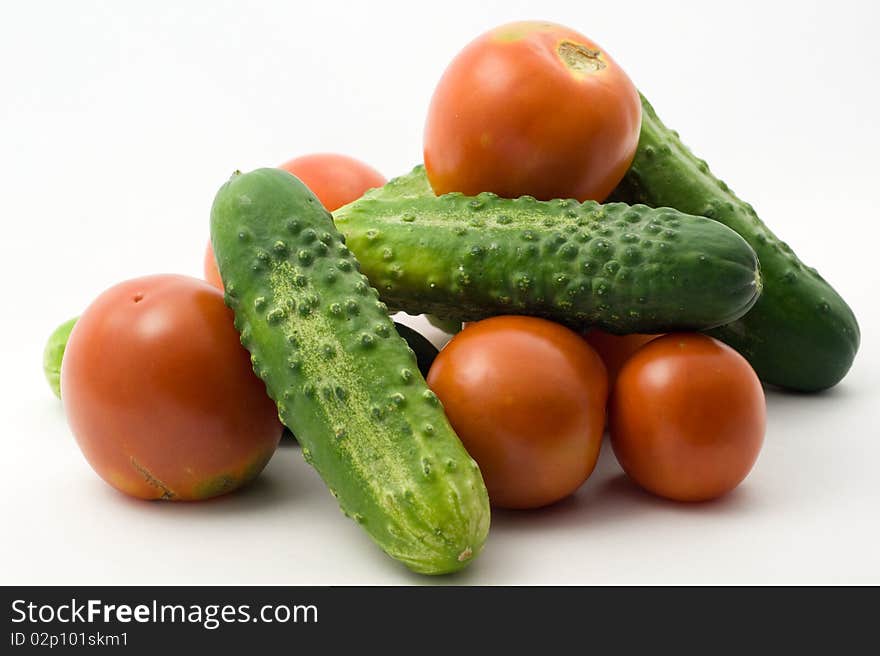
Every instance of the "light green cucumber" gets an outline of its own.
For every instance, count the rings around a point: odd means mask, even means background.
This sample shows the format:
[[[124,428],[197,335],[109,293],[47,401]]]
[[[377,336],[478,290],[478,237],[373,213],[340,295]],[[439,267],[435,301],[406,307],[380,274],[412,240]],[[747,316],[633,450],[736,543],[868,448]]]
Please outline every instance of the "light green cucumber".
[[[52,333],[48,339],[43,354],[43,371],[50,388],[57,398],[61,399],[61,369],[63,357],[70,334],[78,318],[74,317],[58,326]]]
[[[284,423],[292,429],[303,448],[303,454],[324,479],[345,514],[357,521],[386,552],[418,573],[441,574],[464,568],[480,551],[488,533],[490,515],[487,493],[478,468],[448,423],[438,398],[429,390],[405,341],[398,335],[385,307],[319,201],[298,179],[279,169],[263,169],[233,176],[217,193],[211,213],[212,243],[225,289],[244,346],[250,351],[254,370],[263,379]]]
[[[496,314],[530,314],[573,325],[592,325],[617,333],[707,329],[738,319],[753,305],[761,290],[761,280],[755,253],[739,235],[719,223],[670,209],[655,210],[642,205],[581,203],[571,200],[541,202],[529,197],[505,200],[487,192],[473,198],[451,193],[437,198],[431,192],[422,166],[336,211],[333,218],[367,275],[388,305],[413,314],[424,313],[472,321]]]

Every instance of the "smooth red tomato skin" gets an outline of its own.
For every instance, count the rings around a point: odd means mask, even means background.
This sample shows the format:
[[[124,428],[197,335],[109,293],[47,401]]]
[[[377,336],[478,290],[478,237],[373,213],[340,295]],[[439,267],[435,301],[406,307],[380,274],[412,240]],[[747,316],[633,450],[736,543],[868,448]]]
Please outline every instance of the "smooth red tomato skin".
[[[247,350],[241,347],[231,311],[225,306],[220,292],[203,281],[179,275],[156,275],[125,281],[105,291],[85,310],[71,334],[62,365],[63,402],[68,421],[85,458],[104,480],[126,494],[146,499],[195,500],[231,491],[257,476],[272,455],[282,434],[276,408],[252,370]]]
[[[660,496],[679,501],[702,501],[716,498],[734,489],[750,472],[760,451],[765,433],[766,405],[761,383],[748,362],[732,348],[708,336],[697,334],[669,334],[654,340],[642,347],[623,365],[614,388],[610,404],[610,435],[615,455],[625,472],[641,487]]]
[[[204,257],[203,268],[205,281],[219,290],[224,292],[224,286],[216,262],[211,242],[209,241],[207,244]]]
[[[542,319],[508,315],[470,323],[447,344],[434,361],[426,381],[441,400],[450,421],[471,456],[478,462],[493,506],[509,508],[533,508],[551,504],[573,493],[588,477],[596,464],[604,428],[607,380],[601,359],[577,334],[560,325]]]
[[[365,163],[346,155],[331,153],[314,153],[291,159],[278,167],[296,176],[311,190],[326,209],[331,212],[359,198],[369,189],[383,186],[387,181],[380,173]],[[224,289],[210,242],[207,246],[204,261],[204,279],[222,291]]]
[[[645,334],[616,335],[597,329],[591,329],[584,337],[601,357],[608,373],[609,388],[612,388],[621,368],[628,358],[642,346],[659,335]]]
[[[437,194],[459,191],[470,196],[487,190],[508,198],[529,194],[539,199],[568,198],[603,201],[620,181],[633,160],[640,132],[641,106],[637,90],[624,71],[593,41],[569,28],[549,23],[526,22],[504,25],[479,36],[454,58],[439,82],[430,103],[424,138],[424,159],[430,183]],[[596,61],[577,54],[597,51],[602,70],[575,69],[564,61],[563,53],[580,61]]]
[[[345,155],[330,153],[318,153],[303,156],[289,160],[279,167],[298,177],[318,198],[327,210],[331,212],[359,198],[369,189],[383,186],[387,181],[379,172],[361,161]]]

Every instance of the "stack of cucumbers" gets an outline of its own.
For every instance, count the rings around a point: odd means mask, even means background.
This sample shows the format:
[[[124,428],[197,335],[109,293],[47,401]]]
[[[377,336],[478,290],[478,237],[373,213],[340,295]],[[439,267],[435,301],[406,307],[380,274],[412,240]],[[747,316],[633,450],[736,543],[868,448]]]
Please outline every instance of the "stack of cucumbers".
[[[428,388],[414,356],[388,316],[395,310],[474,320],[502,313],[540,316],[580,329],[593,325],[618,334],[705,330],[741,351],[765,382],[800,391],[816,391],[835,385],[848,371],[859,344],[859,329],[851,310],[832,288],[768,230],[749,205],[741,201],[662,124],[644,99],[643,125],[636,160],[608,203],[500,198],[492,194],[434,196],[421,166],[329,215],[303,183],[284,171],[268,168],[234,176],[217,192],[211,219],[213,248],[241,338],[283,419],[301,441],[304,457],[317,469],[347,515],[356,520],[387,553],[419,573],[437,574],[461,569],[480,552],[489,529],[489,500],[479,471],[450,426],[438,399]]]

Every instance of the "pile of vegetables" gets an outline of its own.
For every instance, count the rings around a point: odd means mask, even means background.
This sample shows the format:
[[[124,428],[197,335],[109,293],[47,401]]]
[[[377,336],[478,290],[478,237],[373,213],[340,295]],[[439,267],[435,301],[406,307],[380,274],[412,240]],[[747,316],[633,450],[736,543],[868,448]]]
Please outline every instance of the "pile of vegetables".
[[[547,506],[574,493],[592,474],[606,430],[621,468],[639,487],[674,501],[704,501],[728,493],[748,476],[764,440],[766,409],[762,382],[807,393],[834,386],[846,375],[859,346],[859,327],[849,307],[824,279],[805,265],[668,129],[609,54],[585,36],[557,24],[526,22],[501,26],[472,41],[449,65],[432,98],[425,128],[424,164],[389,182],[366,164],[341,155],[313,155],[230,177],[214,198],[204,281],[169,274],[124,281],[101,294],[78,319],[60,326],[47,345],[44,368],[85,457],[99,475],[123,493],[147,499],[196,500],[230,492],[256,477],[269,460],[286,425],[301,444],[303,457],[316,468],[346,515],[358,522],[385,552],[417,572],[436,574],[458,570],[479,554],[489,532],[491,506],[523,509]],[[389,318],[400,311],[426,315],[456,334],[439,353],[421,335]]]

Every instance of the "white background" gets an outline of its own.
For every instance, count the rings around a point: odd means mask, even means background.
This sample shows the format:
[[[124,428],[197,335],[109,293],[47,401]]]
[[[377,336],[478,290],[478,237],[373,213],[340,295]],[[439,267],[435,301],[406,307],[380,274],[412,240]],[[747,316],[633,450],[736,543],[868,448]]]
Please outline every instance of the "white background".
[[[4,3],[0,23],[0,298],[3,360],[0,369],[0,461],[2,465],[0,583],[423,583],[384,555],[340,512],[296,447],[282,446],[257,484],[238,494],[200,505],[148,503],[125,499],[95,476],[79,453],[41,373],[42,343],[58,322],[80,312],[100,291],[122,279],[157,272],[200,273],[211,199],[230,171],[274,164],[316,150],[345,152],[368,161],[389,176],[408,170],[420,157],[423,120],[430,94],[446,63],[468,40],[498,23],[537,17],[570,25],[595,39],[619,61],[663,117],[808,263],[816,266],[849,300],[861,322],[863,346],[851,373],[837,389],[814,397],[768,392],[768,427],[764,452],[744,485],[721,502],[681,506],[649,497],[627,483],[606,447],[596,472],[574,497],[549,509],[528,513],[495,512],[487,549],[470,569],[444,583],[749,583],[880,582],[880,422],[878,418],[878,181],[880,177],[878,13],[873,2],[741,2],[729,4],[694,2],[538,2],[334,3],[154,2]]]

